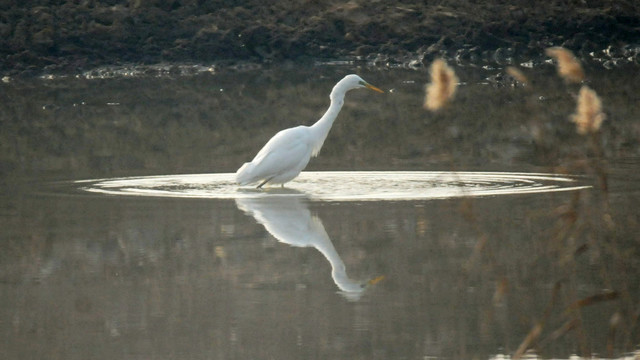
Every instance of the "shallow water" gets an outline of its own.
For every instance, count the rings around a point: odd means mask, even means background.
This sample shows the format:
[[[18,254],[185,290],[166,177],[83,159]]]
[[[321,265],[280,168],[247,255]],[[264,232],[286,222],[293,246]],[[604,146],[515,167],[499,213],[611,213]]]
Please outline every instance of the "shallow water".
[[[590,85],[602,96],[607,116],[601,138],[604,158],[595,157],[587,139],[576,135],[567,117],[573,110],[575,88],[556,80],[552,67],[531,70],[532,85],[523,88],[499,77],[502,69],[456,68],[462,82],[455,103],[435,115],[421,108],[426,72],[400,69],[382,70],[336,66],[309,69],[275,68],[220,72],[209,70],[190,75],[75,77],[15,81],[2,84],[2,204],[0,210],[0,329],[2,358],[116,358],[167,359],[184,358],[486,359],[513,355],[542,320],[542,332],[528,345],[543,358],[572,356],[629,357],[639,342],[634,316],[638,302],[639,167],[637,85],[628,71],[591,69]],[[357,72],[388,93],[351,92],[321,154],[300,177],[283,188],[239,188],[232,184],[232,172],[251,157],[276,130],[318,118],[328,102],[327,94],[336,79],[349,72]]]
[[[227,199],[294,196],[324,201],[409,200],[421,200],[521,194],[579,190],[591,187],[578,177],[562,175],[531,173],[479,172],[412,172],[388,171],[326,172],[304,172],[287,186],[259,189],[239,187],[235,184],[235,175],[230,173],[171,175],[88,180],[77,181],[66,185],[86,192],[127,196],[145,196],[214,199]]]

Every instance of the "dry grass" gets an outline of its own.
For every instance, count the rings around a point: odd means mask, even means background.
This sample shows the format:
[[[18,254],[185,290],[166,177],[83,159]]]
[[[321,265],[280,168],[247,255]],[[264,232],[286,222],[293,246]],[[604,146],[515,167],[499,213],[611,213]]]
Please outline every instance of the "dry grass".
[[[581,65],[570,50],[560,47],[554,47],[546,49],[546,54],[556,60],[559,75],[569,82],[578,83],[584,80],[585,75]]]
[[[445,61],[441,59],[437,59],[432,64],[430,69],[431,81],[426,88],[426,95],[423,106],[427,110],[435,111],[440,109],[446,105],[454,96],[458,82],[458,79],[453,70],[447,65]]]
[[[586,86],[582,86],[579,93],[577,103],[576,112],[569,119],[576,124],[577,130],[578,133],[583,135],[588,134],[593,134],[599,131],[602,123],[606,117],[602,110],[602,106],[601,101],[595,91]]]

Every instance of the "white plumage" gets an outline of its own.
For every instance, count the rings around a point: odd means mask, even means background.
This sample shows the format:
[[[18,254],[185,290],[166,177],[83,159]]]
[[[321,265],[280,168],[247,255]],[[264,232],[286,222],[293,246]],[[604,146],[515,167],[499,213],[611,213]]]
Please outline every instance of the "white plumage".
[[[344,97],[347,91],[359,88],[368,88],[382,93],[383,91],[369,84],[357,75],[352,74],[345,77],[334,86],[330,95],[331,104],[325,114],[312,126],[298,126],[280,131],[266,143],[251,162],[244,163],[236,172],[236,182],[240,185],[258,184],[258,189],[266,184],[283,184],[295,178],[307,165],[312,156],[317,156],[335,119],[340,111],[344,102]]]

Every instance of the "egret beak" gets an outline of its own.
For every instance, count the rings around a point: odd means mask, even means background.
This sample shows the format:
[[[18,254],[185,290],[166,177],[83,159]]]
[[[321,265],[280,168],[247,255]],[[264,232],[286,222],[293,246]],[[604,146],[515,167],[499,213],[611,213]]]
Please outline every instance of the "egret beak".
[[[385,277],[386,276],[382,275],[368,281],[367,284],[368,285],[374,285],[383,280]],[[376,89],[378,88],[373,87]]]
[[[367,88],[380,93],[384,93],[384,91],[370,84],[366,83],[364,83],[364,86]]]

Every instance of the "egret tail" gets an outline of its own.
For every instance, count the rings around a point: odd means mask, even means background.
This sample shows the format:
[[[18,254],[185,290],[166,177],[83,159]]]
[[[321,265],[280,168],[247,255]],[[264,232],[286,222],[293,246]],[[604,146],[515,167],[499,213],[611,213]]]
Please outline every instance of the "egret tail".
[[[246,162],[237,170],[236,175],[236,183],[242,186],[248,185],[259,181],[253,177],[252,172],[254,165],[250,162]]]

